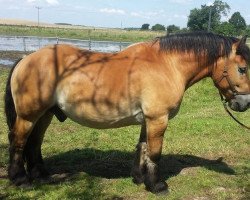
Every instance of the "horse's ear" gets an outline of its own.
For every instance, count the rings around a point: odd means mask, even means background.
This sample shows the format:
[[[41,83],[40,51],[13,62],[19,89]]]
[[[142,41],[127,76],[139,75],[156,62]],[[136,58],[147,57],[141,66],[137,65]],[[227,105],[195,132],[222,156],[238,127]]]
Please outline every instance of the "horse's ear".
[[[239,46],[247,44],[246,43],[246,42],[248,35],[246,35],[242,37],[239,42]]]
[[[234,46],[235,50],[239,49],[246,44],[246,41],[248,36],[246,35],[242,37],[239,41],[234,44]]]

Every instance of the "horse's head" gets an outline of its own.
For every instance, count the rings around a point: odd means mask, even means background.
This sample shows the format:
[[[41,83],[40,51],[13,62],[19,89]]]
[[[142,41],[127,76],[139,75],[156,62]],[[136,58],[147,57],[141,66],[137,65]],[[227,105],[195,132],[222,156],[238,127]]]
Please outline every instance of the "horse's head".
[[[224,96],[229,105],[232,110],[240,112],[246,111],[250,106],[250,82],[248,70],[250,57],[250,51],[246,44],[247,35],[240,40],[234,43],[233,43],[231,52],[226,59],[225,57],[218,62],[213,71],[213,75],[212,76],[216,86],[220,90],[220,94]]]

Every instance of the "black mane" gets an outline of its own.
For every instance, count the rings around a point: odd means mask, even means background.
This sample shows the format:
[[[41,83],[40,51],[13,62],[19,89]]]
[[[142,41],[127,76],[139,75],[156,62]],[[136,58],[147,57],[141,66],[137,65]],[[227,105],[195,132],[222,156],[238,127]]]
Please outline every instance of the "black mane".
[[[179,52],[194,53],[199,62],[201,57],[205,57],[206,61],[206,64],[211,64],[216,62],[219,57],[228,57],[231,52],[233,43],[239,42],[239,39],[232,37],[228,37],[207,32],[193,32],[189,33],[184,33],[164,36],[156,38],[160,44],[160,51]],[[244,44],[238,49],[236,53],[240,55],[248,62],[250,57],[250,51],[248,47]]]

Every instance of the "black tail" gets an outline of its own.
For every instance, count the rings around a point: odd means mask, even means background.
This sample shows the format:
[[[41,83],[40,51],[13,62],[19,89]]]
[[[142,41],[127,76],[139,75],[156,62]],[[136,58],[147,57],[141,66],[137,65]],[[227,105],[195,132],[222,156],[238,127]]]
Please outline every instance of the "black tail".
[[[12,129],[16,120],[16,112],[14,103],[11,90],[11,86],[10,81],[11,83],[11,78],[13,71],[15,67],[20,61],[22,59],[20,59],[16,61],[11,70],[8,77],[6,86],[5,95],[5,112],[7,124],[10,130]]]

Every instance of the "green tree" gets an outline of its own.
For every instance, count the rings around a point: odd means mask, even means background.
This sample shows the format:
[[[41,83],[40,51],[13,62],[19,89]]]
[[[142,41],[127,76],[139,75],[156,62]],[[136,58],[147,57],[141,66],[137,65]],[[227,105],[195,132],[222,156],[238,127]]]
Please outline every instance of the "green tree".
[[[149,28],[150,24],[146,24],[148,23],[144,24],[143,24],[141,28],[141,30],[149,30]]]
[[[236,30],[235,28],[231,23],[227,22],[223,22],[216,27],[215,28],[214,30],[216,33],[228,36],[235,36],[236,34]]]
[[[239,35],[247,28],[245,20],[241,15],[240,12],[237,12],[233,13],[233,14],[229,20],[229,23],[232,24],[236,31],[236,34]]]
[[[189,32],[188,28],[184,27],[185,28],[181,28],[180,31],[181,33],[185,33]]]
[[[243,35],[247,35],[250,36],[250,25],[247,25],[246,29],[243,31]]]
[[[164,25],[158,24],[154,24],[156,25],[152,26],[152,30],[155,31],[165,31],[166,29]]]
[[[167,32],[168,34],[175,33],[180,31],[180,27],[174,25],[171,25],[167,26]]]
[[[196,8],[191,10],[189,15],[188,20],[187,26],[190,30],[195,31],[207,30],[208,29],[209,19],[210,13],[211,15],[211,22],[210,20],[211,30],[212,30],[220,24],[220,21],[222,16],[226,16],[230,9],[230,6],[226,3],[220,0],[215,0],[213,4],[210,6],[205,5],[201,5],[201,7],[200,9]]]

